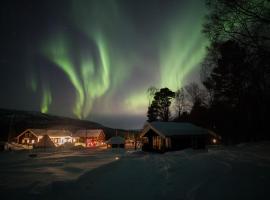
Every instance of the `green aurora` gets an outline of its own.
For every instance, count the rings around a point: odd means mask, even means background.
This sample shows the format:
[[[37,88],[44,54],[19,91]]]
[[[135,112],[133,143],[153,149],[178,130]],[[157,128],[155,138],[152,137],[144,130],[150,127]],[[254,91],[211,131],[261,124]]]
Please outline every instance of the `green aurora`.
[[[43,113],[47,113],[49,109],[49,107],[52,101],[52,98],[50,90],[47,88],[46,87],[43,91],[43,93],[41,105],[41,112]]]
[[[136,19],[132,18],[121,1],[87,1],[83,3],[73,0],[68,9],[69,31],[60,28],[45,38],[40,46],[42,55],[51,63],[65,74],[73,87],[75,94],[72,109],[74,116],[81,119],[91,118],[94,114],[105,115],[121,115],[130,114],[145,116],[148,104],[146,91],[149,86],[162,87],[168,87],[173,90],[183,86],[192,80],[194,76],[198,75],[199,64],[205,56],[207,41],[202,35],[201,30],[203,17],[205,13],[203,2],[191,1],[181,8],[175,7],[162,17],[157,15],[151,15],[152,19],[145,19],[145,24],[153,20],[159,22],[154,24],[152,29],[147,27],[139,28],[136,24]],[[50,112],[50,106],[54,100],[54,94],[51,87],[47,87],[42,91],[41,112]],[[39,84],[31,79],[30,84],[34,92]]]

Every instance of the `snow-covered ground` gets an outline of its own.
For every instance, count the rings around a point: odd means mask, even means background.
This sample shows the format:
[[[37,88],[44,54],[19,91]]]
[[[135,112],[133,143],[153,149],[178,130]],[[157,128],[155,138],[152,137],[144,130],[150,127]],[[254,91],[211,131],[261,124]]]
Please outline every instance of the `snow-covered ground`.
[[[207,151],[198,151],[189,149],[182,151],[170,152],[163,154],[154,154],[139,152],[127,152],[107,150],[89,150],[68,152],[61,152],[53,153],[47,152],[41,153],[37,158],[31,158],[24,152],[4,153],[0,154],[0,188],[1,196],[11,199],[121,199],[171,199],[186,200],[246,199],[270,199],[270,142],[260,142],[262,143],[244,144],[232,147],[224,147],[212,148]],[[116,157],[120,157],[117,161]]]
[[[115,150],[93,149],[87,149],[75,151],[69,150],[59,151],[51,150],[30,151],[24,151],[4,152],[0,153],[0,192],[31,186],[31,191],[36,192],[54,181],[59,181],[74,180],[84,173],[108,163],[115,161],[115,157],[125,153],[120,151]],[[37,157],[32,158],[28,155],[35,153]]]

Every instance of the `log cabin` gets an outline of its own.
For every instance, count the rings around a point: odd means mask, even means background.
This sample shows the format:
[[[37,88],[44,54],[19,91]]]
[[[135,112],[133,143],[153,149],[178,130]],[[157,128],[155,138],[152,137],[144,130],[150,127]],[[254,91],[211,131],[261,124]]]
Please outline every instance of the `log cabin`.
[[[200,149],[204,149],[206,146],[209,134],[209,130],[202,128],[190,123],[165,122],[156,122],[148,123],[148,121],[145,125],[143,130],[140,136],[142,138],[143,144],[142,149],[145,151],[149,151],[164,152],[174,150],[178,150],[187,148]]]

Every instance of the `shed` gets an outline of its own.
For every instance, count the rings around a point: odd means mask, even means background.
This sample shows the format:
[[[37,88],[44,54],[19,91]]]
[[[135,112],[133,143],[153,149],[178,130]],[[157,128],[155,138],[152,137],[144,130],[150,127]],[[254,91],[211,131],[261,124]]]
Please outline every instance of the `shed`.
[[[107,147],[118,148],[125,148],[125,139],[123,137],[117,136],[113,136],[115,137],[111,137],[107,142],[106,140],[107,146]]]
[[[148,151],[156,151],[163,152],[173,150],[178,150],[186,148],[203,149],[205,148],[208,134],[209,134],[207,129],[202,128],[190,123],[165,122],[153,122],[151,123],[146,123],[146,124],[141,134],[141,138],[143,139],[143,150]]]

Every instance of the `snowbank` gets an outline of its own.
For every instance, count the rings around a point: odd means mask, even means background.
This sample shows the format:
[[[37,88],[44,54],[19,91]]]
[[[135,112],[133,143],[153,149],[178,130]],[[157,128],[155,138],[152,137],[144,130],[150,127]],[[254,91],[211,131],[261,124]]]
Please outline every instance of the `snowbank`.
[[[23,187],[9,188],[2,190],[2,195],[9,194],[9,198],[14,199],[18,197],[28,199],[137,199],[185,199],[189,200],[244,199],[270,199],[270,142],[249,144],[232,147],[209,149],[209,151],[198,151],[190,149],[162,154],[152,154],[141,152],[107,152],[102,156],[112,159],[105,164],[102,164],[88,170],[85,169],[99,160],[101,154],[96,153],[90,156],[94,158],[87,164],[88,157],[77,157],[75,154],[73,159],[71,159],[73,164],[69,165],[68,160],[63,160],[66,174],[62,174],[63,178],[51,182],[47,185],[39,188],[35,187],[37,183],[28,184]],[[48,162],[45,168],[43,163],[40,167],[40,173],[48,173]],[[77,175],[69,179],[65,178],[71,174],[73,175],[77,169],[81,170]],[[52,165],[57,165],[62,155],[58,155]],[[41,179],[45,177],[45,174],[40,174]],[[121,159],[115,160],[116,155]],[[60,171],[55,174],[61,174]],[[20,192],[14,193],[15,190]],[[69,169],[72,173],[68,173]]]

